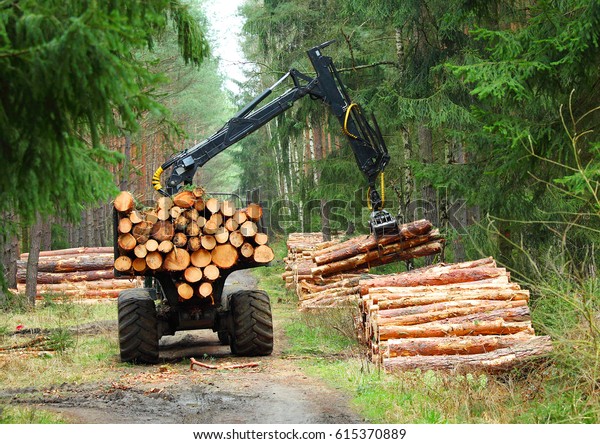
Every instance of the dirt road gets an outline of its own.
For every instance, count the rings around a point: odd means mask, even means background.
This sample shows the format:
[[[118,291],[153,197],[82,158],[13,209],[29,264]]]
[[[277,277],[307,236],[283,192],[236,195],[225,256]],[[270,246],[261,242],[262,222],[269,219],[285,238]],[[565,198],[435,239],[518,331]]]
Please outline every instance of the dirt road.
[[[185,332],[161,340],[160,355],[165,364],[153,366],[118,367],[112,375],[101,382],[90,384],[64,384],[41,391],[32,389],[0,390],[0,401],[31,404],[61,413],[72,423],[127,423],[194,424],[243,423],[253,424],[286,423],[361,423],[361,419],[350,407],[348,397],[318,380],[307,376],[297,366],[297,360],[289,359],[281,352],[285,347],[285,339],[275,317],[275,349],[273,355],[259,358],[241,358],[230,356],[229,347],[219,345],[216,334],[209,331]],[[224,370],[198,368],[194,371],[190,370],[189,357],[214,365],[220,365],[259,362],[259,367]],[[254,284],[249,273],[231,277],[230,291],[241,285],[246,288]]]

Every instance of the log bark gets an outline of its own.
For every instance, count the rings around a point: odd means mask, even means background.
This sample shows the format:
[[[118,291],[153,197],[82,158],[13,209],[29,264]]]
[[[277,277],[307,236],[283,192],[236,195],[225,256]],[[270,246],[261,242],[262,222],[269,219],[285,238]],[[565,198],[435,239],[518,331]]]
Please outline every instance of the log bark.
[[[58,293],[62,295],[75,298],[91,299],[100,298],[104,299],[117,298],[122,290],[130,288],[135,288],[135,284],[128,281],[123,281],[124,285],[123,286],[111,289],[104,289],[88,290],[90,289],[62,290]],[[39,290],[36,296],[39,300],[46,294],[54,293],[53,291]]]
[[[482,267],[477,268],[455,269],[451,269],[438,274],[423,274],[409,273],[383,276],[379,278],[375,278],[361,283],[361,294],[366,294],[370,288],[377,287],[406,287],[436,285],[444,285],[448,284],[470,282],[493,278],[505,275],[507,270],[500,268]]]
[[[112,247],[79,247],[64,249],[55,250],[41,251],[38,258],[42,258],[50,256],[77,256],[81,255],[102,254],[113,254],[115,249],[111,246]],[[22,253],[19,257],[19,259],[24,260],[28,259],[29,253]]]
[[[422,236],[426,234],[432,230],[432,224],[426,220],[421,220],[408,224],[401,225],[400,234],[391,236],[385,236],[378,238],[372,235],[358,237],[333,246],[325,250],[316,251],[313,255],[314,261],[317,265],[321,265],[342,260],[348,258],[400,241]]]
[[[114,279],[114,272],[112,267],[110,268],[85,271],[79,271],[64,273],[38,272],[37,280],[37,284],[51,284],[69,282],[91,281],[105,279]],[[26,274],[24,269],[21,268],[17,270],[17,283],[25,283]],[[130,269],[128,267],[124,272]]]
[[[490,352],[495,350],[514,346],[518,344],[530,341],[534,336],[526,334],[519,334],[509,335],[492,335],[456,337],[391,339],[382,344],[381,351],[384,358],[389,358],[401,356],[410,356],[423,355],[428,356],[451,355],[477,354]]]
[[[534,333],[531,322],[506,322],[502,320],[494,320],[494,321],[455,323],[442,323],[436,322],[425,324],[405,326],[395,326],[391,325],[379,326],[379,337],[381,341],[390,339],[409,338],[432,337],[457,336],[512,334],[523,332],[530,334]]]
[[[85,254],[73,256],[69,255],[65,256],[48,256],[40,257],[38,264],[38,272],[70,272],[94,270],[111,268],[114,260],[114,254],[101,253],[99,254]],[[26,266],[26,261],[18,260],[17,265],[22,268]]]
[[[507,370],[534,358],[548,355],[552,350],[552,343],[549,336],[538,336],[524,342],[518,343],[511,347],[501,348],[485,353],[461,355],[427,356],[406,356],[384,359],[383,363],[386,370],[393,372],[410,370],[418,368],[423,369],[468,371],[477,370],[496,371]]]
[[[326,276],[346,271],[359,269],[362,266],[374,266],[397,261],[407,260],[418,257],[429,256],[440,253],[442,249],[442,243],[435,241],[426,243],[416,246],[407,248],[407,246],[421,238],[415,238],[404,242],[388,245],[381,249],[358,255],[354,257],[312,268],[310,273],[314,276]]]
[[[405,307],[420,306],[448,301],[461,301],[477,299],[477,300],[496,301],[523,301],[527,302],[529,299],[529,292],[524,290],[475,291],[469,292],[447,292],[449,293],[438,292],[428,295],[422,296],[418,293],[413,296],[397,295],[385,295],[385,297],[377,295],[371,295],[371,300],[378,305],[381,310],[397,309],[401,309]]]
[[[130,288],[135,287],[135,282],[125,278],[123,279],[105,279],[93,281],[86,281],[50,284],[37,284],[37,294],[46,293],[59,293],[65,291],[71,290],[80,292],[90,290],[108,290],[118,288]],[[19,291],[24,291],[26,286],[22,284],[18,284],[17,289]]]
[[[498,317],[513,316],[526,317],[518,320],[530,320],[529,315],[529,310],[527,306],[527,301],[458,301],[456,302],[446,302],[402,309],[383,310],[379,309],[379,316],[377,321],[379,325],[413,325],[426,323],[473,315],[475,319],[483,320],[486,316]],[[503,309],[524,308],[524,311],[502,311]],[[456,319],[452,319],[451,322],[456,322]]]

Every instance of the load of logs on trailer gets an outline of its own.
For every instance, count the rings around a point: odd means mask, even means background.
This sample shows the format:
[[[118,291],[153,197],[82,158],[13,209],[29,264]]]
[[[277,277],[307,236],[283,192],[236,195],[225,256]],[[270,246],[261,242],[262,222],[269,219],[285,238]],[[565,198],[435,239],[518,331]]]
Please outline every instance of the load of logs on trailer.
[[[295,290],[299,298],[299,309],[304,311],[349,307],[355,316],[359,339],[366,344],[373,362],[392,372],[414,369],[505,371],[534,357],[545,355],[553,348],[549,336],[535,336],[528,305],[529,292],[510,280],[510,273],[497,266],[493,258],[454,264],[438,264],[401,273],[378,275],[368,273],[370,266],[393,262],[391,249],[399,261],[439,252],[443,241],[427,220],[401,226],[401,235],[377,240],[369,236],[358,237],[342,242],[338,239],[328,242],[319,242],[318,233],[292,233],[288,240],[287,269],[283,276],[289,289]],[[353,270],[341,264],[357,264]],[[337,274],[326,270],[340,270]]]
[[[115,278],[113,270],[114,252],[113,247],[82,247],[40,252],[38,263],[37,288],[37,294],[38,298],[51,294],[61,294],[69,297],[84,298],[116,298],[121,290],[142,286],[140,281],[129,277]],[[28,253],[22,253],[17,263],[17,289],[20,293],[25,291],[26,272]]]
[[[245,209],[237,209],[233,201],[206,198],[202,187],[179,192],[171,198],[164,196],[157,199],[154,207],[136,211],[134,197],[128,192],[122,192],[115,198],[114,206],[119,215],[117,240],[119,255],[114,261],[114,267],[119,273],[144,276],[162,272],[171,273],[176,282],[178,294],[183,299],[198,298],[211,298],[213,291],[212,283],[219,278],[222,270],[232,268],[242,261],[264,265],[274,259],[273,250],[267,245],[268,239],[267,234],[259,232],[257,222],[262,218],[262,208],[257,204],[249,204]]]

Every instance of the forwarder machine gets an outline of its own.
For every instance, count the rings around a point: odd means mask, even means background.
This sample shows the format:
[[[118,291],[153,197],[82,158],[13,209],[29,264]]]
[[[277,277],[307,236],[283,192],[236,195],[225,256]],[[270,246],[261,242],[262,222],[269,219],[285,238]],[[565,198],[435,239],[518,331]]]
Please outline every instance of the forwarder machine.
[[[372,211],[369,222],[371,231],[376,237],[398,232],[397,219],[384,209],[382,199],[376,185],[390,159],[386,146],[374,116],[370,125],[357,104],[351,101],[331,58],[323,55],[322,50],[335,41],[329,41],[306,51],[315,71],[314,77],[292,69],[242,109],[209,138],[167,160],[153,175],[152,186],[164,196],[173,196],[185,185],[192,183],[196,170],[227,148],[254,132],[293,106],[295,102],[306,96],[323,101],[338,120],[353,152],[358,166],[366,178],[369,186],[368,195]],[[211,329],[216,332],[221,343],[230,346],[232,353],[242,356],[270,355],[273,348],[273,333],[270,301],[266,292],[258,290],[240,290],[224,296],[225,281],[230,273],[249,266],[243,264],[224,271],[213,285],[214,304],[208,306],[199,299],[180,300],[172,275],[168,272],[156,272],[153,277],[145,277],[145,288],[128,289],[120,293],[118,300],[118,317],[121,360],[125,362],[156,363],[159,359],[159,338],[184,330]],[[294,84],[278,97],[259,107],[262,102],[281,84],[288,79]],[[160,176],[170,167],[170,174],[163,187]],[[115,226],[115,253],[117,248]]]

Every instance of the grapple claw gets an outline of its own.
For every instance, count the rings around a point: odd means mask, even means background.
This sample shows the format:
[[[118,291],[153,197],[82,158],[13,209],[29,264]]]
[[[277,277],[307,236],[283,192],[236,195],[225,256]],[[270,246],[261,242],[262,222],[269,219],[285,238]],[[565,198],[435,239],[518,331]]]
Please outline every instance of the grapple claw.
[[[381,210],[372,212],[370,217],[369,224],[371,232],[374,236],[378,238],[387,235],[395,235],[399,234],[399,228],[398,224],[397,219],[393,216],[386,210]]]

